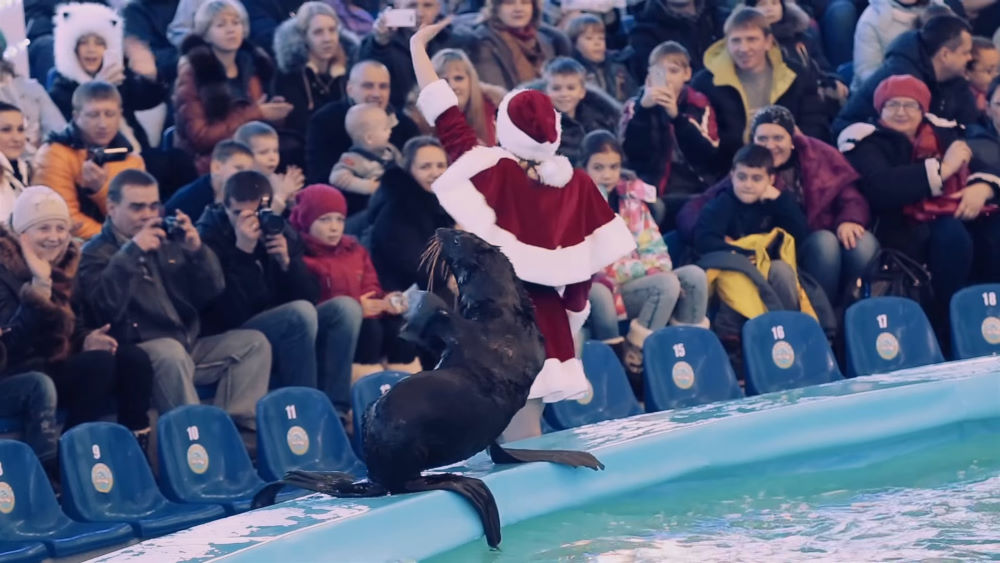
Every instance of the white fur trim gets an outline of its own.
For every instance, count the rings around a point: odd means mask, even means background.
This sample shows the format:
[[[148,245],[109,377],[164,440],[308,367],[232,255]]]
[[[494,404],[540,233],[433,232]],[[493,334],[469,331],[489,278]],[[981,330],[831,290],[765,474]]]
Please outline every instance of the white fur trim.
[[[591,312],[591,307],[589,299],[583,310],[576,312],[567,310],[568,320],[571,334],[576,335],[581,330],[585,323]]]
[[[933,125],[942,128],[955,128],[960,126],[957,121],[944,118],[938,116],[934,114],[928,112],[924,114],[925,119]]]
[[[509,102],[515,95],[528,90],[518,89],[510,92],[501,100],[497,113],[496,132],[498,144],[514,155],[522,159],[540,162],[554,156],[559,147],[561,140],[561,115],[554,109],[555,116],[556,138],[554,142],[541,143],[533,139],[515,126],[511,120],[508,111]]]
[[[934,158],[927,158],[924,161],[928,182],[933,196],[938,196],[942,194],[943,184],[943,180],[940,173],[941,165],[940,161]]]
[[[537,376],[529,392],[529,399],[542,399],[544,403],[549,403],[582,398],[588,394],[592,388],[584,373],[582,362],[575,358],[562,362],[557,359],[551,358],[545,360],[543,367]]]
[[[867,123],[854,123],[845,128],[840,134],[837,139],[837,146],[841,153],[845,153],[853,149],[857,143],[873,133],[876,129],[875,125]]]
[[[426,86],[419,93],[416,104],[421,113],[427,122],[432,124],[436,122],[437,118],[449,108],[458,106],[458,99],[455,93],[444,79],[439,79]]]
[[[995,191],[1000,190],[1000,177],[993,174],[981,172],[977,172],[969,176],[967,180],[967,185],[976,182],[983,182],[991,185]]]
[[[544,160],[535,168],[541,183],[554,187],[561,188],[568,184],[572,179],[574,173],[574,169],[568,158],[564,156],[558,155]]]
[[[479,146],[469,150],[458,159],[433,183],[432,188],[442,206],[459,225],[493,245],[499,247],[511,262],[518,277],[525,281],[553,287],[585,281],[594,273],[635,249],[636,243],[624,221],[618,215],[597,229],[579,243],[569,247],[549,249],[524,243],[518,240],[514,234],[496,225],[496,214],[470,179],[477,174],[494,166],[502,159],[518,160],[502,148]]]
[[[83,68],[76,55],[76,46],[79,39],[85,35],[93,33],[103,38],[106,43],[106,52],[105,61],[110,60],[119,64],[123,64],[123,32],[124,22],[113,10],[102,4],[89,2],[64,4],[57,6],[53,20],[54,25],[53,36],[53,47],[55,67],[60,74],[81,84],[94,79]]]

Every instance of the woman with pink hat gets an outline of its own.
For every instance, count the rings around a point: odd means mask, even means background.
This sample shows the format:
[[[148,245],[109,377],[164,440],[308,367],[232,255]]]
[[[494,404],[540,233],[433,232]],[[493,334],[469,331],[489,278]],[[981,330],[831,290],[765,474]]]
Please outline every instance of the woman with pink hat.
[[[928,112],[932,94],[923,82],[911,75],[893,75],[882,81],[875,90],[873,103],[879,115],[877,123],[855,123],[846,128],[838,137],[838,147],[861,176],[858,187],[868,200],[875,220],[873,231],[883,246],[903,251],[929,267],[938,307],[944,309],[953,293],[967,282],[972,272],[974,247],[987,253],[976,261],[989,269],[985,274],[990,281],[1000,280],[1000,221],[995,203],[1000,192],[1000,174],[986,163],[977,161],[964,140],[964,132],[957,123],[942,119]]]
[[[426,45],[451,19],[420,28],[409,41],[415,72],[421,90],[416,104],[428,122],[435,124],[437,133],[453,164],[431,185],[441,204],[462,228],[501,248],[530,295],[536,310],[536,321],[546,340],[546,362],[533,384],[525,407],[516,415],[502,437],[508,441],[541,434],[540,419],[544,403],[585,398],[592,390],[574,350],[573,336],[589,314],[588,299],[591,276],[635,248],[635,242],[625,223],[613,213],[588,175],[583,170],[574,170],[567,158],[556,155],[561,139],[560,116],[545,93],[520,89],[507,94],[499,105],[496,125],[497,147],[478,146],[476,134],[459,108],[457,98],[446,82],[439,79],[427,54]]]

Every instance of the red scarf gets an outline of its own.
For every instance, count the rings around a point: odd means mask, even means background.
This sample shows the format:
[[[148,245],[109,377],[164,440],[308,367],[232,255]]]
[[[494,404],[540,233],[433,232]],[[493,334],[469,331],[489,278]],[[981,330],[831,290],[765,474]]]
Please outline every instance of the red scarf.
[[[904,206],[903,214],[919,222],[929,221],[938,217],[954,214],[960,200],[947,197],[964,188],[970,173],[966,163],[955,173],[943,182],[941,195],[928,198],[916,203]],[[919,162],[931,158],[942,159],[945,151],[941,149],[940,142],[933,127],[928,122],[922,122],[918,129],[913,144],[913,162]]]

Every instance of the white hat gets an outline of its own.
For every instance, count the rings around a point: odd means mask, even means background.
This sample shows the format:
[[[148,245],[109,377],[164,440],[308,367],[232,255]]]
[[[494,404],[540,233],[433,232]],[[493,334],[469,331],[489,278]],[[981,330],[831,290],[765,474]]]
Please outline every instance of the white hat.
[[[34,225],[50,219],[61,219],[69,223],[70,217],[67,204],[60,195],[47,186],[36,185],[25,188],[15,201],[10,219],[12,228],[17,234],[21,234]]]

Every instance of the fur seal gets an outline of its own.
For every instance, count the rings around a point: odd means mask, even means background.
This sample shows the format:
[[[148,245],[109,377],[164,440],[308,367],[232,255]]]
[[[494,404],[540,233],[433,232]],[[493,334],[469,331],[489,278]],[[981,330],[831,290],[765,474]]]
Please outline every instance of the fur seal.
[[[485,483],[478,479],[448,473],[421,475],[424,470],[456,463],[487,449],[494,463],[545,461],[598,470],[604,467],[592,454],[577,451],[507,449],[496,442],[517,411],[525,404],[531,387],[545,360],[544,339],[536,325],[533,305],[507,258],[497,249],[471,233],[450,229],[437,229],[426,254],[435,266],[439,256],[454,275],[460,292],[457,314],[440,302],[436,306],[424,300],[411,315],[405,332],[422,345],[444,351],[436,368],[403,379],[368,408],[363,420],[364,452],[368,469],[368,481],[354,482],[353,476],[340,472],[290,471],[282,481],[268,485],[254,498],[254,508],[273,504],[277,492],[285,484],[341,497],[368,497],[433,490],[449,490],[463,496],[475,507],[482,521],[487,542],[494,549],[500,542],[500,521],[495,499]]]

